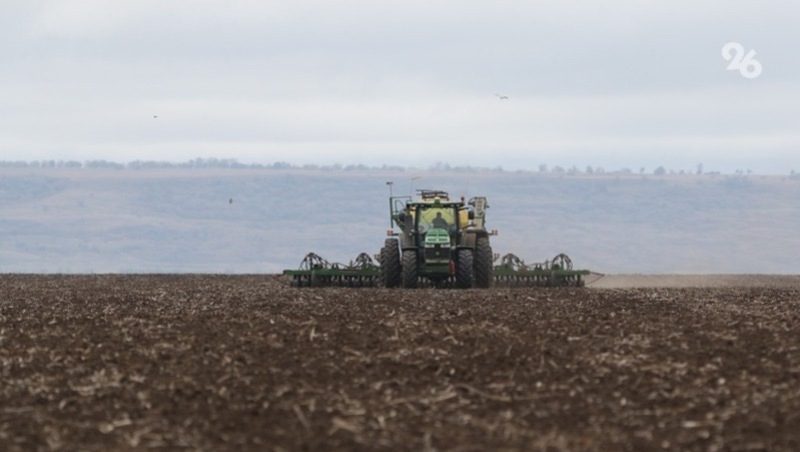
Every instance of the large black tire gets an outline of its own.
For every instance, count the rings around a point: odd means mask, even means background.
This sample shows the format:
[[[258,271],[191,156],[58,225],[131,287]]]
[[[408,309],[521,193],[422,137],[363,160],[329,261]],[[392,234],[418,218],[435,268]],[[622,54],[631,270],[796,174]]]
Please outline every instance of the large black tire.
[[[464,289],[473,287],[474,281],[474,274],[473,251],[470,249],[459,249],[457,253],[456,272],[456,287]]]
[[[488,237],[482,237],[477,239],[474,255],[474,269],[475,287],[480,288],[490,288],[493,282],[493,253]]]
[[[402,256],[402,288],[416,288],[418,281],[418,259],[416,250],[404,250]]]
[[[380,254],[381,262],[380,260],[381,277],[383,285],[388,288],[394,288],[400,286],[402,277],[401,270],[400,254],[398,244],[398,240],[393,238],[387,238]]]

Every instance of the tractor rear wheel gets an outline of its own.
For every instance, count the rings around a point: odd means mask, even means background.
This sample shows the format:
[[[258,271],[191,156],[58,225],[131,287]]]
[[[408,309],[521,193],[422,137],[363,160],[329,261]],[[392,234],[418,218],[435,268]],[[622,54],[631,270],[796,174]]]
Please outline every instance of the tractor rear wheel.
[[[487,288],[491,287],[493,280],[493,254],[488,237],[477,238],[474,256],[474,270],[475,286],[479,288]]]
[[[472,249],[459,249],[457,253],[456,272],[456,286],[459,288],[471,288],[474,283],[474,276],[473,253]]]
[[[416,288],[418,280],[418,259],[416,250],[404,250],[402,256],[402,284],[403,288]]]
[[[384,287],[393,288],[400,286],[402,277],[401,268],[399,248],[397,239],[390,238],[385,240],[384,246],[381,250],[380,257],[380,265],[381,277]]]

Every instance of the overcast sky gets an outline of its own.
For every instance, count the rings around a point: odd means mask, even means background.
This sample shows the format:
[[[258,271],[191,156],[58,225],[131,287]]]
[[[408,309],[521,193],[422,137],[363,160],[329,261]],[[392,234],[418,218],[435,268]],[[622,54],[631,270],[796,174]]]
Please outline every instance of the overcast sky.
[[[26,1],[3,0],[0,23],[0,159],[140,159],[183,160],[195,157],[235,158],[248,162],[430,164],[436,162],[519,168],[541,164],[690,168],[702,161],[708,170],[752,169],[758,172],[784,173],[800,167],[800,5],[795,1],[685,1],[610,0],[605,2],[574,1],[240,1],[98,0]],[[754,80],[727,69],[720,48],[731,40],[756,51],[764,72]]]

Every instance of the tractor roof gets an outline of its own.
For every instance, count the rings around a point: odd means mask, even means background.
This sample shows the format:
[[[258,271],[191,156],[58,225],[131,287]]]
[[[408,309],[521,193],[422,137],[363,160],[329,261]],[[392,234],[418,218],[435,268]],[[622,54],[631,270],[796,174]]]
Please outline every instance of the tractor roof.
[[[445,191],[439,190],[421,189],[417,191],[420,196],[422,200],[432,200],[438,197],[442,201],[449,201],[449,193]]]
[[[422,189],[417,191],[420,199],[414,201],[408,202],[408,205],[418,205],[429,206],[433,205],[450,206],[463,206],[464,204],[463,200],[453,201],[449,200],[449,193],[445,191],[437,190]]]

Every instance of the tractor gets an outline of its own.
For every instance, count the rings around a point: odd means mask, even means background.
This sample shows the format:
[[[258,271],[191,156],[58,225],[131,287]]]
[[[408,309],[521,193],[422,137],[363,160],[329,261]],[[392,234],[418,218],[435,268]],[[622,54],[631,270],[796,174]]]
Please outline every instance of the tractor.
[[[485,197],[474,197],[467,202],[463,199],[452,201],[447,192],[436,190],[418,190],[417,200],[407,196],[390,196],[389,203],[391,228],[379,255],[381,281],[385,287],[415,288],[428,282],[437,287],[451,285],[457,288],[489,288],[493,281],[493,264],[494,258],[489,238],[497,231],[488,231],[485,226],[486,210],[489,206]],[[395,233],[394,225],[400,231]]]
[[[362,253],[348,264],[332,263],[312,252],[307,254],[297,269],[287,269],[282,273],[290,278],[291,285],[297,287],[324,287],[331,286],[360,287],[415,288],[424,286],[465,288],[514,287],[582,287],[585,283],[585,277],[593,273],[587,270],[574,269],[570,258],[562,252],[550,260],[537,263],[527,263],[515,255],[510,253],[502,257],[493,254],[490,237],[497,234],[496,230],[488,231],[485,225],[488,206],[486,197],[475,197],[466,202],[463,197],[453,202],[447,192],[436,190],[418,190],[418,197],[389,195],[389,223],[388,236],[374,262],[369,254]]]

